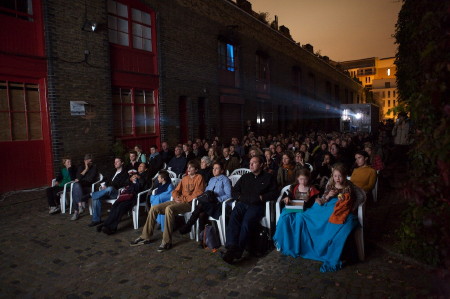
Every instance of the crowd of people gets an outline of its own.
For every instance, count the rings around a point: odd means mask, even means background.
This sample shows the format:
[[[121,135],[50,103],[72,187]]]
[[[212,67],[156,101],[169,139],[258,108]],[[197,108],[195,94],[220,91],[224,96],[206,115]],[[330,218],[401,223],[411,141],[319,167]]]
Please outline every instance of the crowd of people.
[[[162,142],[160,150],[156,145],[151,146],[147,155],[139,145],[130,151],[127,163],[122,157],[115,158],[111,175],[103,177],[99,190],[92,192],[91,186],[98,178],[98,170],[90,154],[85,155],[83,164],[76,169],[72,166],[70,158],[65,158],[55,186],[47,190],[50,215],[59,212],[59,195],[65,183],[75,181],[72,187],[74,206],[73,220],[77,220],[86,208],[87,199],[92,198],[92,220],[88,225],[107,234],[116,232],[120,218],[136,204],[136,194],[142,190],[153,189],[154,193],[145,200],[150,208],[141,236],[130,243],[131,247],[151,243],[153,234],[159,226],[163,232],[162,241],[158,249],[159,253],[171,249],[176,215],[192,211],[191,218],[183,225],[177,228],[182,235],[189,232],[198,219],[202,229],[208,221],[208,217],[219,218],[222,212],[222,201],[232,198],[236,204],[228,207],[225,251],[222,257],[225,262],[232,263],[240,259],[265,212],[265,202],[277,200],[283,187],[290,186],[282,195],[281,206],[289,205],[294,201],[300,200],[304,202],[303,211],[294,213],[288,209],[284,209],[277,224],[273,238],[276,248],[286,255],[297,256],[323,261],[322,271],[335,271],[341,268],[340,257],[345,241],[358,223],[355,211],[357,206],[365,196],[359,196],[362,189],[369,199],[377,178],[391,152],[392,136],[387,130],[381,130],[377,137],[365,133],[313,132],[305,134],[255,136],[251,130],[241,141],[235,137],[228,141],[215,137],[212,141],[197,139],[172,147],[166,142]],[[112,198],[116,199],[106,220],[102,221],[101,201]],[[249,172],[241,176],[233,187],[227,176],[239,168],[248,168]],[[175,173],[182,180],[174,187],[167,170]],[[192,201],[198,197],[198,205],[192,210]]]

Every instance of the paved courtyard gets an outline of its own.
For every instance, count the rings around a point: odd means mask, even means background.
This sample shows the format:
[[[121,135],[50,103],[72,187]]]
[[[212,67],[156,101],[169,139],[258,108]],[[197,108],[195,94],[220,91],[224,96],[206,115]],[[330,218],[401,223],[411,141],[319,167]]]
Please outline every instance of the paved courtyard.
[[[128,243],[139,235],[140,230],[133,230],[130,217],[121,222],[118,233],[110,236],[96,232],[95,228],[86,227],[91,218],[86,215],[75,222],[69,220],[69,214],[48,215],[44,190],[18,193],[2,199],[0,203],[0,263],[1,267],[0,282],[0,297],[5,298],[200,298],[364,298],[450,298],[450,283],[441,272],[404,259],[368,242],[366,262],[347,265],[343,270],[335,273],[319,273],[320,263],[313,261],[282,256],[274,250],[261,259],[247,257],[238,265],[228,265],[222,261],[219,254],[200,249],[187,237],[175,233],[173,250],[161,254],[156,251],[159,244],[160,234],[155,237],[159,240],[149,245],[130,247]],[[372,238],[368,229],[367,239]]]

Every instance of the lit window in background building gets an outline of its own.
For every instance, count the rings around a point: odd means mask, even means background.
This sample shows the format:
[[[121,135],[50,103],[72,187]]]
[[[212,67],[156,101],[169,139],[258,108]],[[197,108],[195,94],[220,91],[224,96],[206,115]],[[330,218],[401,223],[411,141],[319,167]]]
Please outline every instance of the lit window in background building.
[[[390,76],[391,72],[391,70],[389,69],[387,69],[387,75]]]

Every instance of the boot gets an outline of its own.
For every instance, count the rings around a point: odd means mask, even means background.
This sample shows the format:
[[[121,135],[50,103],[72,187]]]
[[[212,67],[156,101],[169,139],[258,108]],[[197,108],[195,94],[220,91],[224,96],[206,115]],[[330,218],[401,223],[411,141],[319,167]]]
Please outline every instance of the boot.
[[[201,212],[201,206],[197,206],[197,207],[192,213],[190,218],[186,223],[186,224],[182,226],[179,230],[180,234],[186,234],[190,232],[192,227],[198,219]]]

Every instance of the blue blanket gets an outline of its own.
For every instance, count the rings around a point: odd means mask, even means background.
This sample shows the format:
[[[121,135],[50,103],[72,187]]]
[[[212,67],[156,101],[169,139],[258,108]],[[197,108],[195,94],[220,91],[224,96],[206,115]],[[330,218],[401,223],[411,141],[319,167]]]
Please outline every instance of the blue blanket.
[[[300,256],[304,258],[322,261],[323,263],[320,269],[321,272],[330,272],[339,270],[343,267],[340,258],[344,245],[348,236],[351,232],[358,224],[357,217],[351,213],[347,218],[344,224],[335,224],[328,222],[330,216],[338,199],[336,196],[322,206],[316,203],[309,209],[302,213],[287,213],[284,208],[277,225],[275,234],[273,238],[275,243],[276,248],[284,254],[296,257]]]

